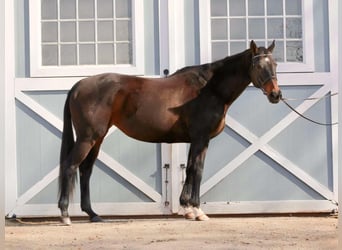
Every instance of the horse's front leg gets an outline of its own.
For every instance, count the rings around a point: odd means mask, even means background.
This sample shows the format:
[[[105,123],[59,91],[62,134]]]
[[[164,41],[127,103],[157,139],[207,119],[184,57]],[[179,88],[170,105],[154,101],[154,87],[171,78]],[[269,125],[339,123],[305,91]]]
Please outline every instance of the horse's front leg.
[[[207,220],[209,219],[200,208],[200,187],[203,171],[204,162],[208,146],[208,141],[203,142],[195,143],[191,144],[189,153],[187,166],[186,173],[186,178],[180,198],[180,203],[183,207],[185,211],[185,218],[190,219],[203,220]]]

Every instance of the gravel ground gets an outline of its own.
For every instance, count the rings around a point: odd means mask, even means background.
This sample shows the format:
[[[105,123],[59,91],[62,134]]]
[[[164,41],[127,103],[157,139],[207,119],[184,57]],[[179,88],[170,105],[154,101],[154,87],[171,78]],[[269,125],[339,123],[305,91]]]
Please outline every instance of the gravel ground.
[[[57,220],[23,221],[6,221],[5,234],[5,249],[129,249],[171,249],[175,250],[188,249],[317,249],[338,249],[337,225],[338,218],[330,217],[236,217],[212,218],[208,221],[203,222],[193,221],[187,221],[181,218],[157,219],[130,219],[108,220],[104,223],[89,223],[83,220],[73,220],[72,226],[62,226]]]

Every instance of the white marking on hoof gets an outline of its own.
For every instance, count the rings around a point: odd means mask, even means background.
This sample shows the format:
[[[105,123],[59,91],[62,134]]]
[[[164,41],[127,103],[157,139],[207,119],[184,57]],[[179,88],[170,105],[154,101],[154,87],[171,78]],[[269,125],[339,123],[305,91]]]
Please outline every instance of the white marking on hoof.
[[[70,226],[71,224],[71,222],[70,217],[61,217],[62,223],[67,226]]]
[[[180,212],[180,213],[184,215],[185,219],[189,220],[193,220],[195,219],[195,215],[193,211],[193,207],[191,206],[187,207],[182,207],[182,210],[184,211]]]
[[[202,215],[196,217],[196,221],[207,221],[211,219],[205,214],[202,214]]]
[[[192,212],[188,212],[190,213],[187,213],[184,215],[185,219],[190,220],[194,220],[195,218],[195,214]]]
[[[194,214],[195,212],[196,220],[199,221],[208,221],[210,218],[203,212],[201,208],[195,208],[197,207],[193,208]]]

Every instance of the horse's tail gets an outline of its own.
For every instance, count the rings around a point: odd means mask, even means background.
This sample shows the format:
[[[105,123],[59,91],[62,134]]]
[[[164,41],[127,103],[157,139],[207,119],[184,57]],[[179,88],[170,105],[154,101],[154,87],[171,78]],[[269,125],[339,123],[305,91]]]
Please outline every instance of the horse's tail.
[[[73,132],[71,116],[70,107],[69,102],[70,104],[70,98],[72,91],[71,89],[68,94],[65,103],[64,110],[62,139],[60,155],[60,159],[59,180],[59,196],[61,195],[61,191],[63,186],[67,186],[69,189],[69,193],[72,193],[76,180],[76,174],[72,175],[72,180],[69,180],[67,171],[67,167],[71,167],[67,165],[67,160],[75,144]]]

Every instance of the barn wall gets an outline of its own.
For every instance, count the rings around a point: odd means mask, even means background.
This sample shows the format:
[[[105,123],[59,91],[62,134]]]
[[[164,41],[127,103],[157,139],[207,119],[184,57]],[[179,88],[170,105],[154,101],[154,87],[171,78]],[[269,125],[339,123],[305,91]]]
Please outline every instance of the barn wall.
[[[330,201],[336,198],[337,147],[335,138],[336,128],[317,126],[300,119],[282,104],[270,105],[261,92],[253,87],[249,87],[231,108],[227,117],[227,126],[222,134],[211,142],[206,161],[202,185],[202,206],[210,213],[298,212],[309,211],[327,211],[337,207]],[[13,59],[15,73],[7,85],[14,88],[15,93],[11,93],[13,116],[8,116],[15,125],[12,132],[16,136],[12,161],[16,164],[7,174],[6,213],[24,216],[59,215],[56,205],[59,150],[60,146],[62,111],[67,91],[81,77],[68,77],[34,78],[30,76],[30,57],[37,56],[30,53],[29,0],[15,0],[11,22],[15,27],[13,42]],[[91,195],[97,209],[103,214],[170,214],[178,211],[177,202],[181,184],[184,179],[184,170],[180,164],[186,164],[187,145],[147,144],[127,138],[119,131],[113,130],[105,140],[91,180]],[[199,2],[195,0],[183,1],[163,1],[149,0],[144,2],[145,53],[144,74],[150,76],[160,76],[164,68],[175,70],[184,66],[201,63]],[[328,81],[335,79],[337,74],[331,50],[335,47],[335,23],[333,7],[338,1],[313,0],[314,42],[314,72],[307,73],[279,74],[279,82],[286,97],[306,98],[312,95],[324,95],[337,89],[337,85]],[[337,98],[325,98],[312,105],[299,100],[292,104],[311,118],[324,122],[329,122],[337,117]],[[165,6],[169,8],[179,8],[181,13],[167,13],[173,18],[167,22],[157,13]],[[78,208],[79,192],[77,187],[71,208],[73,214],[82,214]],[[177,48],[183,48],[184,54],[178,54]],[[169,41],[162,35],[169,32]],[[165,164],[170,164],[171,169],[165,168]],[[131,203],[141,205],[132,208]],[[181,22],[183,27],[176,27]]]

